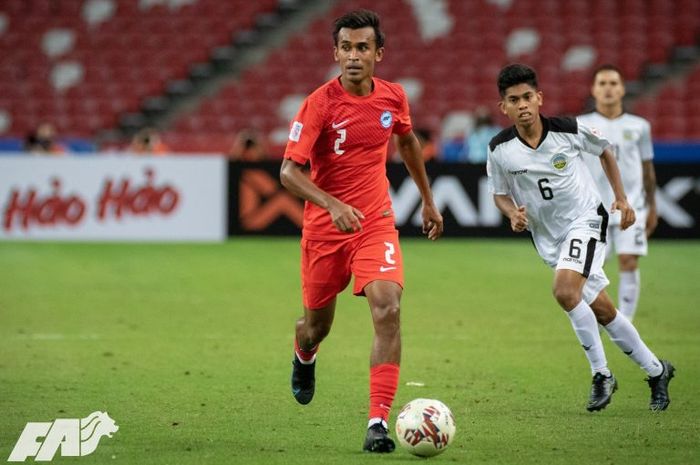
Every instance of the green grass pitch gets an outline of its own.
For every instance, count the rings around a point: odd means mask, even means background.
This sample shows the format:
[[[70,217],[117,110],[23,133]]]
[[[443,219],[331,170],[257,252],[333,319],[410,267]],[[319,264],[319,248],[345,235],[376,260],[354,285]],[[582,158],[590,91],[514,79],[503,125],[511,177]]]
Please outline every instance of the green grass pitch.
[[[298,239],[249,239],[217,244],[102,244],[0,243],[0,461],[5,462],[26,423],[84,417],[96,410],[106,410],[121,428],[112,438],[103,438],[94,454],[82,457],[54,457],[54,463],[105,464],[291,464],[420,463],[403,449],[385,457],[362,454],[368,398],[368,362],[372,331],[367,302],[346,292],[340,296],[334,329],[319,351],[316,398],[307,406],[297,405],[290,394],[289,381],[294,320],[301,314]],[[416,397],[435,397],[452,408],[458,427],[456,441],[433,462],[475,464],[700,464],[700,326],[699,287],[700,241],[651,241],[650,256],[642,260],[643,289],[636,324],[651,350],[675,363],[678,373],[671,385],[672,403],[668,411],[656,414],[647,410],[649,393],[642,372],[604,336],[609,362],[621,385],[608,409],[592,415],[584,410],[590,381],[587,363],[568,321],[550,295],[552,275],[527,241],[442,240],[437,243],[406,239],[402,242],[406,271],[406,287],[402,303],[403,356],[401,378],[391,422],[402,404]],[[617,278],[614,262],[608,268],[614,296]],[[424,387],[406,385],[410,381],[425,383]]]

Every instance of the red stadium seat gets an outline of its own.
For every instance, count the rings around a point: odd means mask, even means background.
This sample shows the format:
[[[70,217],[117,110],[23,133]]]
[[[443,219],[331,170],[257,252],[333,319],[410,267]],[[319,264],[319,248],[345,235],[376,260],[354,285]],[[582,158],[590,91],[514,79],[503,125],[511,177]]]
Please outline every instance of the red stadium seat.
[[[9,17],[9,31],[0,37],[0,73],[7,84],[2,96],[11,100],[13,123],[11,130],[16,131],[37,124],[40,118],[55,117],[62,133],[88,135],[114,125],[121,111],[136,111],[142,98],[163,93],[166,80],[185,77],[190,64],[207,60],[213,47],[227,44],[237,28],[251,25],[258,14],[272,11],[277,5],[277,0],[231,0],[224,2],[216,0],[198,0],[195,4],[173,9],[163,6],[140,9],[138,0],[120,0],[113,17],[93,28],[88,28],[82,17],[83,1],[25,0],[6,0],[0,4],[0,11]],[[48,79],[53,62],[43,55],[40,46],[44,31],[55,27],[71,28],[76,34],[75,48],[62,57],[80,62],[86,71],[79,91],[70,88],[64,95],[69,99],[87,99],[92,102],[98,102],[99,114],[73,117],[75,110],[83,107],[79,104],[61,106],[62,97],[54,92]],[[35,100],[41,105],[52,109],[52,113],[34,113],[31,109]],[[13,132],[20,137],[24,133]]]
[[[341,0],[257,65],[246,70],[238,80],[223,87],[220,92],[172,124],[170,147],[189,150],[227,147],[213,138],[228,137],[246,126],[268,132],[281,124],[277,112],[281,100],[293,93],[307,94],[334,73],[329,29],[333,19],[353,7],[376,9],[382,16],[387,37],[385,60],[376,67],[378,76],[389,79],[412,77],[422,84],[423,94],[412,106],[417,122],[439,122],[450,111],[469,111],[482,104],[494,108],[498,98],[495,82],[498,71],[506,62],[521,61],[536,67],[545,96],[545,114],[580,112],[588,96],[591,68],[571,73],[562,72],[562,61],[569,48],[588,44],[596,51],[595,64],[610,62],[619,66],[629,82],[640,77],[647,63],[664,63],[675,46],[696,44],[700,30],[700,2],[693,0],[622,0],[615,2],[574,0],[564,3],[557,0],[518,0],[503,8],[485,0],[447,2],[453,25],[446,35],[424,43],[410,3],[403,0]],[[114,16],[91,30],[82,22],[82,1],[6,0],[0,4],[11,25],[0,40],[0,97],[14,118],[11,130],[16,135],[48,114],[60,119],[60,128],[70,133],[94,132],[114,125],[122,112],[137,111],[144,98],[164,93],[166,81],[185,77],[192,63],[207,60],[213,47],[227,43],[235,31],[253,25],[258,14],[275,10],[280,0],[200,0],[173,10],[162,5],[141,10],[138,0],[120,0]],[[638,101],[631,109],[660,123],[653,132],[667,138],[696,133],[698,108],[691,97],[700,95],[700,66],[677,86],[663,86],[655,97]],[[85,70],[83,81],[60,96],[47,80],[56,61],[45,57],[40,48],[44,31],[57,27],[70,27],[76,31],[76,47],[61,58],[81,62]],[[524,27],[534,28],[541,40],[533,54],[507,57],[505,40],[513,30]],[[678,112],[688,123],[677,125]]]
[[[563,74],[560,66],[564,54],[570,46],[590,44],[598,51],[596,62],[612,62],[619,65],[629,80],[638,78],[646,62],[665,61],[673,45],[676,18],[669,17],[666,2],[653,0],[647,12],[645,0],[627,0],[620,3],[571,1],[564,7],[557,1],[547,2],[546,8],[533,0],[523,0],[513,3],[505,12],[484,1],[472,2],[450,1],[448,7],[456,23],[449,35],[429,43],[422,43],[412,11],[395,1],[375,2],[357,0],[344,2],[290,40],[287,46],[274,52],[266,62],[244,74],[240,83],[233,83],[221,91],[221,98],[228,96],[239,103],[227,108],[228,114],[239,115],[236,125],[268,126],[263,115],[266,100],[278,101],[290,93],[290,85],[282,86],[278,82],[293,82],[295,87],[305,94],[319,85],[333,65],[330,59],[330,51],[318,46],[328,41],[328,26],[334,17],[351,7],[370,7],[385,16],[384,26],[388,39],[385,60],[377,66],[377,75],[390,79],[411,76],[423,83],[423,96],[411,105],[416,119],[421,121],[438,120],[450,111],[472,109],[481,103],[493,107],[498,98],[495,86],[496,74],[502,65],[514,59],[505,56],[504,38],[515,28],[527,26],[536,28],[548,53],[537,53],[517,59],[533,65],[540,73],[541,82],[546,84],[546,112],[576,113],[581,111],[588,96],[591,70]],[[544,9],[549,13],[533,17],[531,11]],[[499,14],[500,22],[491,21],[492,14]],[[655,115],[656,105],[645,109]],[[668,112],[677,110],[676,105],[670,105]],[[251,115],[252,108],[263,110]],[[271,112],[277,105],[269,105]]]

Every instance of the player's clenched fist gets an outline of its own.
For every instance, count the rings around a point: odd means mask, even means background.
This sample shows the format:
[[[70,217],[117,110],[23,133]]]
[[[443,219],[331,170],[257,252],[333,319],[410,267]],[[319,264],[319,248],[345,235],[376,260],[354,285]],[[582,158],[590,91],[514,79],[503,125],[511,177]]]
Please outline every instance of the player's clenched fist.
[[[621,221],[620,226],[622,230],[625,230],[634,224],[636,220],[636,216],[634,210],[626,200],[618,200],[614,201],[611,208],[611,212],[616,212],[614,211],[619,210],[621,214]]]
[[[520,206],[511,214],[510,219],[511,223],[511,227],[514,232],[520,232],[524,231],[527,227],[528,223],[525,206]]]
[[[328,210],[334,225],[339,231],[347,233],[358,232],[362,230],[362,226],[360,221],[365,219],[364,215],[357,209],[344,203],[337,201],[330,206]]]
[[[430,240],[437,240],[442,235],[444,226],[442,216],[434,204],[425,204],[422,211],[423,221],[423,233],[427,235]]]

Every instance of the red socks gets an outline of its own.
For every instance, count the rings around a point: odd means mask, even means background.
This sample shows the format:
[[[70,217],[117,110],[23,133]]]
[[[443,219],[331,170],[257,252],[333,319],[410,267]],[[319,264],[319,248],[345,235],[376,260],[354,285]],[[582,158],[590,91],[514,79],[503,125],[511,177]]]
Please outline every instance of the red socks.
[[[299,360],[304,364],[309,364],[313,362],[318,351],[319,345],[315,345],[311,350],[307,351],[301,349],[298,344],[296,337],[294,343],[295,348],[295,352]]]
[[[369,419],[381,418],[383,421],[387,422],[391,408],[397,389],[400,369],[398,364],[394,363],[383,363],[370,368],[370,402]],[[313,363],[318,351],[319,345],[314,346],[310,351],[301,350],[295,337],[294,343],[296,356],[302,363],[307,364]]]
[[[399,365],[395,363],[383,363],[370,368],[370,403],[369,418],[381,418],[386,422],[398,387],[399,369]]]

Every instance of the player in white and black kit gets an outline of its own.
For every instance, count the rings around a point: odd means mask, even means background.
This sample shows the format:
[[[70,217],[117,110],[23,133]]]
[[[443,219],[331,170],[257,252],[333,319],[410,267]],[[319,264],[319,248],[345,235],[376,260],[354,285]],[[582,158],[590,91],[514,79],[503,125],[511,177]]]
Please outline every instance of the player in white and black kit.
[[[597,128],[611,143],[619,168],[624,188],[629,202],[636,214],[636,221],[630,228],[621,229],[619,215],[611,215],[608,230],[608,243],[612,245],[618,256],[619,268],[618,309],[631,321],[636,311],[640,293],[640,273],[638,268],[639,256],[647,256],[647,238],[655,230],[657,223],[655,197],[656,178],[653,163],[653,150],[650,131],[650,124],[643,118],[623,112],[623,99],[625,92],[623,78],[620,71],[614,65],[603,65],[595,70],[591,92],[595,100],[596,111],[578,117],[578,121],[583,125]],[[594,157],[585,156],[584,160],[591,171],[605,205],[611,205],[614,195],[598,160]]]
[[[501,111],[515,123],[490,140],[487,169],[495,204],[508,219],[515,233],[529,229],[538,252],[545,262],[555,270],[553,293],[560,306],[565,310],[589,361],[593,376],[591,392],[587,407],[589,411],[602,410],[610,401],[618,383],[609,369],[598,329],[599,322],[614,342],[649,375],[648,382],[651,389],[650,409],[663,410],[669,406],[668,384],[674,375],[674,367],[667,361],[658,359],[647,347],[630,321],[618,312],[605,290],[608,282],[602,267],[604,259],[608,213],[603,205],[591,176],[582,159],[583,152],[599,157],[615,195],[611,210],[621,212],[620,228],[625,229],[635,222],[634,210],[627,202],[617,166],[609,142],[595,131],[578,124],[574,118],[546,118],[539,115],[542,97],[534,70],[524,65],[516,64],[502,68],[498,78]]]

